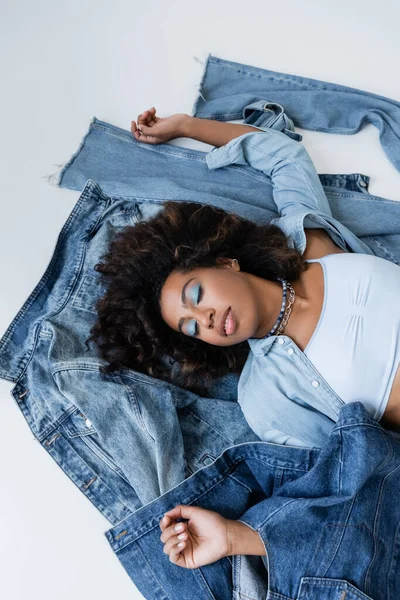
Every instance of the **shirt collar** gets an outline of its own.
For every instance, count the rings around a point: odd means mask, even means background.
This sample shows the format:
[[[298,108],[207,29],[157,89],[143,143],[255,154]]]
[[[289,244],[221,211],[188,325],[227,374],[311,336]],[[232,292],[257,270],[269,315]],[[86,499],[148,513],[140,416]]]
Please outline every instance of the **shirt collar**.
[[[249,345],[251,350],[255,355],[259,356],[263,356],[268,353],[268,352],[276,340],[277,340],[278,336],[272,336],[265,338],[249,338],[247,341]],[[278,337],[283,337],[282,335]]]

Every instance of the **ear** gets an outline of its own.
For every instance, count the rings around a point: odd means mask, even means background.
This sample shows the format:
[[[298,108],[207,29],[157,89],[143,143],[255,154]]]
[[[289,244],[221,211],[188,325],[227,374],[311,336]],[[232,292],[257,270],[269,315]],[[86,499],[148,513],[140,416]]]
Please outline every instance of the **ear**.
[[[240,271],[240,266],[237,260],[238,259],[234,259],[226,257],[218,257],[216,260],[217,266],[224,268],[230,268],[238,272]]]

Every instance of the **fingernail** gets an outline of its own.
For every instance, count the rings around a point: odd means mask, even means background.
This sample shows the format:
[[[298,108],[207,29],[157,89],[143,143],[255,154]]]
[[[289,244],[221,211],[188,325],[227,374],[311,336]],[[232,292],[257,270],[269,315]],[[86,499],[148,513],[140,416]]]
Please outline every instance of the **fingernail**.
[[[184,542],[179,542],[181,543],[177,543],[179,544],[176,546],[181,547],[184,545]]]
[[[183,525],[181,524],[179,524],[175,526],[175,531],[178,532],[183,530]]]
[[[185,535],[185,533],[181,533],[183,534],[178,535],[178,539],[184,539]]]

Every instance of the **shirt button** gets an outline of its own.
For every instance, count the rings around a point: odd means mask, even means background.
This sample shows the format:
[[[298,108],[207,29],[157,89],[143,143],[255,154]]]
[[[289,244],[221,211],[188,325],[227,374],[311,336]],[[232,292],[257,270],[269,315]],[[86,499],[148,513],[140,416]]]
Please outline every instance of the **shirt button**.
[[[319,382],[317,380],[313,380],[315,381],[312,381],[312,386],[316,388],[319,387]]]
[[[284,343],[284,339],[280,337],[279,336],[278,343],[281,345],[285,344]]]
[[[367,187],[367,183],[363,180],[359,180],[361,181],[359,183],[361,187],[365,188]]]
[[[86,427],[90,428],[92,425],[91,421],[87,418],[85,422]]]
[[[291,355],[289,356],[293,355],[294,351],[292,348],[289,348],[287,351],[288,355]]]

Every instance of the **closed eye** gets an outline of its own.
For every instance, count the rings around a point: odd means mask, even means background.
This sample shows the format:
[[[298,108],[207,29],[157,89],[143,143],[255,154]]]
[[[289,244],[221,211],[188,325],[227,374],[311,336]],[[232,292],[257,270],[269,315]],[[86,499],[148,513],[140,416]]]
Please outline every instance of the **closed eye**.
[[[197,337],[199,333],[199,326],[197,321],[191,318],[186,324],[186,331],[183,331],[183,327],[185,319],[181,318],[179,322],[178,327],[179,331],[184,334],[193,337]],[[199,284],[194,286],[189,290],[188,295],[189,298],[193,304],[198,305],[201,301],[203,297],[203,287]],[[185,304],[186,304],[185,285],[182,294]]]

